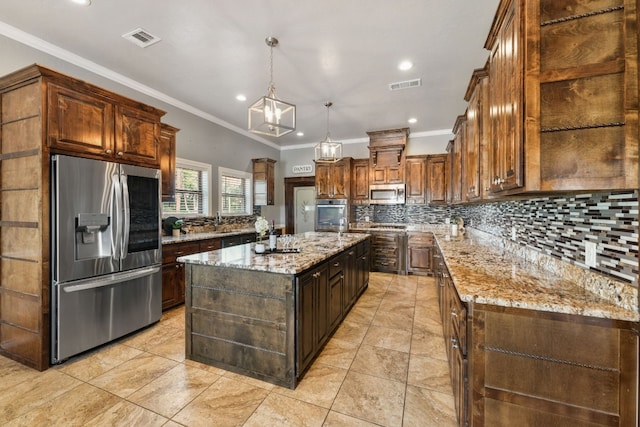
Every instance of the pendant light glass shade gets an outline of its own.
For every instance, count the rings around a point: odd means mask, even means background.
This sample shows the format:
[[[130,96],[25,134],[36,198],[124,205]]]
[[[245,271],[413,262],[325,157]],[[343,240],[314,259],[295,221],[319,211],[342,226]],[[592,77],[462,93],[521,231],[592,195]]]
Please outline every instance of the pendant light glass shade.
[[[333,104],[330,102],[326,102],[324,107],[327,107],[327,133],[325,139],[319,142],[314,148],[314,158],[316,162],[338,162],[342,157],[342,143],[334,141],[331,138],[329,130],[329,109]]]
[[[275,87],[273,81],[273,47],[278,45],[278,40],[273,37],[268,37],[265,41],[271,50],[270,59],[270,80],[267,95],[260,98],[251,105],[248,110],[248,128],[251,132],[264,135],[278,137],[285,135],[295,130],[296,124],[296,106],[292,104],[278,99],[275,93]]]

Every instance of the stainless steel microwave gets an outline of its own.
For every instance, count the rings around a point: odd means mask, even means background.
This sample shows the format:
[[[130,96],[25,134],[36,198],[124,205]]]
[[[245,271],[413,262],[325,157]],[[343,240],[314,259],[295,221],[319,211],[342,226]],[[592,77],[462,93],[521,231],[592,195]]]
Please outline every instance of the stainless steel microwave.
[[[377,184],[375,185],[370,185],[369,190],[369,204],[405,204],[405,184]]]

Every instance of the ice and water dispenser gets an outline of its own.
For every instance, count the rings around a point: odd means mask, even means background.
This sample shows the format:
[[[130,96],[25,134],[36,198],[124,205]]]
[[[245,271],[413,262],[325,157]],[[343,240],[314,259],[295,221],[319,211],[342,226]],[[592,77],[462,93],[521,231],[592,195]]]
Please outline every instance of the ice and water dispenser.
[[[75,250],[77,260],[108,257],[112,254],[112,239],[110,229],[110,219],[109,215],[100,213],[79,213],[76,218],[76,225],[75,229],[76,239],[75,238],[76,252]]]

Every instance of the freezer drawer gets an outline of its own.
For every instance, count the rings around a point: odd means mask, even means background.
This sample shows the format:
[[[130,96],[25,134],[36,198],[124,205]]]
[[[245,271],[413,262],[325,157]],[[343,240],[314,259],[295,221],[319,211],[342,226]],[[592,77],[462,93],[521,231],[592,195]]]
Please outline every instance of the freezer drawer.
[[[72,356],[120,337],[158,321],[161,315],[161,269],[159,265],[147,268],[60,284],[54,283],[54,290],[52,328],[52,363],[58,363]]]

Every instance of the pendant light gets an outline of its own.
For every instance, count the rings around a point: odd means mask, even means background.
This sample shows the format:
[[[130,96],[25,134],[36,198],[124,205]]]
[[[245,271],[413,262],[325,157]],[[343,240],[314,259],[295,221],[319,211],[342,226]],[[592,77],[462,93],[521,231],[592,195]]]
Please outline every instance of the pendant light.
[[[254,133],[270,136],[279,137],[287,134],[295,130],[296,114],[296,108],[294,104],[289,103],[279,100],[275,93],[275,86],[273,82],[273,48],[277,46],[279,42],[275,37],[269,37],[264,40],[270,48],[270,79],[267,94],[259,99],[250,106],[248,110],[248,130]]]
[[[327,109],[327,133],[324,140],[323,140],[316,145],[314,149],[315,153],[314,157],[316,162],[338,162],[342,157],[342,143],[334,141],[331,138],[329,130],[329,112],[332,102],[328,101],[324,104]]]

